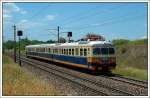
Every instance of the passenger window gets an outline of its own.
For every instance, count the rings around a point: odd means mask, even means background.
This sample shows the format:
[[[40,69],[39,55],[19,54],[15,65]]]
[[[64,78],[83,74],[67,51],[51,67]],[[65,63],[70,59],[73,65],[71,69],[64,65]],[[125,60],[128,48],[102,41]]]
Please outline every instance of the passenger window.
[[[66,55],[66,49],[64,49],[64,55]]]
[[[49,47],[49,51],[51,54],[51,49]]]
[[[58,50],[58,54],[61,54],[61,52],[59,48]]]
[[[102,54],[107,55],[109,51],[108,48],[101,48],[101,50]]]
[[[94,48],[93,51],[93,55],[100,55],[100,48]]]
[[[57,55],[59,52],[59,50],[57,48],[56,51]]]
[[[55,49],[53,49],[53,53],[55,53]]]
[[[66,50],[66,56],[68,53],[66,48]]]
[[[88,49],[84,48],[84,56],[87,56],[87,50]]]
[[[76,55],[79,55],[79,52],[77,47],[75,50],[76,51]]]
[[[69,55],[71,55],[71,49],[69,49]]]
[[[88,54],[90,54],[90,48],[88,48]]]
[[[83,49],[81,47],[80,52],[80,56],[83,56]]]
[[[74,57],[74,49],[72,49],[72,54]]]
[[[62,54],[62,50],[60,48],[59,50],[59,54]]]
[[[61,50],[62,52],[63,55],[63,49]]]
[[[57,54],[59,54],[59,49],[57,49]]]

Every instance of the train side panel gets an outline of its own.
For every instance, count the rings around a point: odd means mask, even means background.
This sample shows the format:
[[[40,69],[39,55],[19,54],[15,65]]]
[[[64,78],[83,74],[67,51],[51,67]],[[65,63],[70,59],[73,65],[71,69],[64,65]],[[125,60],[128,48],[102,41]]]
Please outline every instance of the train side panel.
[[[60,63],[69,65],[82,68],[93,70],[95,70],[95,66],[91,64],[88,63],[87,58],[88,57],[82,57],[72,56],[58,55],[54,54],[44,53],[31,52],[27,52],[27,56],[32,57],[33,57],[46,60],[52,61]]]

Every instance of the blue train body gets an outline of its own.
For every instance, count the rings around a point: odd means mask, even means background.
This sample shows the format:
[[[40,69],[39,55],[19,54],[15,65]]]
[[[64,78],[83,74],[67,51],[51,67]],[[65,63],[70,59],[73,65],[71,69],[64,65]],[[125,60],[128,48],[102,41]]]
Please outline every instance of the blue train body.
[[[84,68],[95,71],[104,70],[104,69],[108,71],[109,70],[115,69],[116,65],[116,60],[115,55],[116,54],[112,53],[112,49],[114,49],[112,45],[113,44],[107,43],[103,43],[99,42],[98,44],[93,44],[85,43],[81,45],[79,44],[63,44],[55,45],[57,44],[43,45],[31,45],[26,47],[26,53],[27,57],[31,57],[35,58],[42,59],[55,62],[64,64],[77,67]],[[94,51],[97,53],[99,53],[100,54],[95,54]],[[107,54],[105,53],[108,52]],[[96,51],[97,50],[99,51]]]

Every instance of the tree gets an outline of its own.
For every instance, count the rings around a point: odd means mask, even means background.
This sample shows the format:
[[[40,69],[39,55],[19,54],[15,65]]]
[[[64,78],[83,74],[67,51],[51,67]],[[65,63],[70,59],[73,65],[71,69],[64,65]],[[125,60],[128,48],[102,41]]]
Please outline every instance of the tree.
[[[7,49],[13,49],[14,45],[14,41],[9,40],[3,44],[3,47]]]
[[[117,39],[112,41],[114,45],[124,45],[130,42],[130,40],[124,39]]]
[[[59,40],[60,43],[65,43],[66,41],[66,39],[62,37],[60,37]]]
[[[46,43],[53,43],[57,42],[53,40],[50,40],[46,41]]]

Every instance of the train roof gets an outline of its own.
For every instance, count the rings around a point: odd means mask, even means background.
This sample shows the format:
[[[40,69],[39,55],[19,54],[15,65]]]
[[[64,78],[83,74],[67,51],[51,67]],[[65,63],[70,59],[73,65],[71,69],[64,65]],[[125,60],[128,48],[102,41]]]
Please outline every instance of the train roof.
[[[33,45],[29,45],[25,47],[27,48],[31,48],[34,47],[32,48],[36,47],[34,48],[41,47],[62,47],[73,46],[71,47],[76,46],[95,46],[108,45],[112,45],[112,43],[107,41],[78,41],[80,42],[66,43],[62,43],[48,44],[43,44]]]

